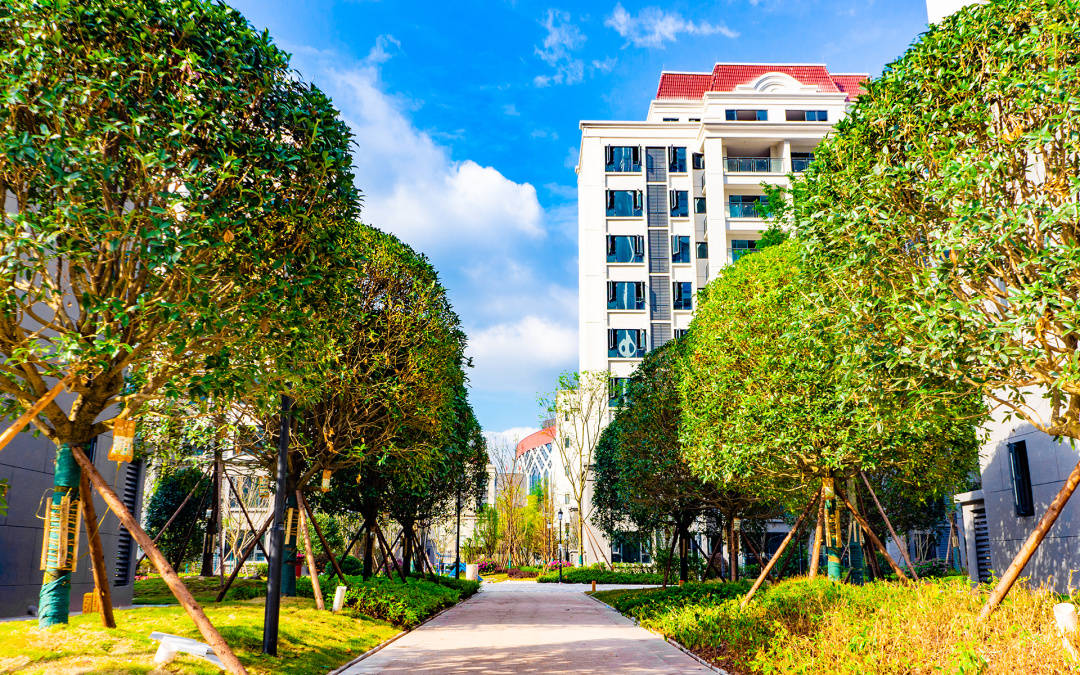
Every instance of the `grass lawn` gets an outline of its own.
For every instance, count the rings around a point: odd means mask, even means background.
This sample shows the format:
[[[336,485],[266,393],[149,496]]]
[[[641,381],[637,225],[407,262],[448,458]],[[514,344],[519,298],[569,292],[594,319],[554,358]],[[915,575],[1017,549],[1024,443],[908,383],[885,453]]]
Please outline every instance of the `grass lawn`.
[[[180,606],[154,608],[148,607],[116,611],[117,630],[103,629],[98,614],[74,616],[68,626],[39,630],[36,620],[0,622],[0,673],[12,672],[57,675],[80,673],[150,673],[153,669],[153,659],[158,643],[148,638],[152,630],[203,640]],[[297,674],[325,673],[398,633],[398,629],[383,621],[316,610],[312,599],[300,598],[282,598],[278,658],[261,655],[264,601],[259,599],[203,604],[207,615],[252,674],[287,673]],[[179,655],[170,665],[155,672],[214,674],[222,672],[210,664],[190,656]]]
[[[169,604],[177,604],[177,601],[163,580],[158,575],[145,579],[134,581],[134,597],[133,604],[140,605]],[[220,588],[218,577],[182,576],[182,581],[199,603],[205,605],[213,602]],[[267,582],[263,579],[245,578],[237,578],[231,586],[225,600],[245,600],[265,595]]]

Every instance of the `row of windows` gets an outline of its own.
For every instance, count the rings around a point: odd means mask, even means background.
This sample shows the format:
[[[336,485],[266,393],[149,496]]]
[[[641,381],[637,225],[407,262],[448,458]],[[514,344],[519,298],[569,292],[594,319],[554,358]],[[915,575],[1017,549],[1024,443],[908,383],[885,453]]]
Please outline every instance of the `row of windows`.
[[[764,109],[725,109],[725,121],[768,121],[768,111]],[[828,122],[827,110],[785,110],[785,121],[799,121]]]
[[[645,244],[643,235],[608,235],[606,246],[606,263],[643,263],[645,254]],[[690,237],[685,235],[672,235],[671,240],[671,263],[691,263]],[[708,259],[708,247],[706,242],[700,242],[696,244],[698,259]]]
[[[607,309],[612,310],[645,310],[645,283],[638,281],[608,281],[607,286]],[[672,308],[678,310],[691,310],[693,298],[692,282],[672,282]],[[617,343],[609,331],[609,353]],[[617,356],[610,352],[608,356]]]
[[[605,171],[611,173],[637,173],[641,171],[642,167],[641,159],[642,153],[640,146],[605,146]],[[667,169],[669,173],[685,173],[687,169],[687,147],[667,147]],[[700,153],[692,153],[691,161],[694,170],[704,170],[704,155]],[[657,168],[652,165],[653,158],[650,154],[646,159],[647,169]]]
[[[639,190],[606,190],[606,217],[641,217],[643,213],[643,192]],[[762,218],[768,216],[768,198],[763,195],[731,195],[727,204],[729,217],[738,218]],[[669,190],[669,217],[686,217],[690,216],[689,201],[689,192],[685,190]],[[706,214],[707,204],[704,197],[694,198],[694,214]]]

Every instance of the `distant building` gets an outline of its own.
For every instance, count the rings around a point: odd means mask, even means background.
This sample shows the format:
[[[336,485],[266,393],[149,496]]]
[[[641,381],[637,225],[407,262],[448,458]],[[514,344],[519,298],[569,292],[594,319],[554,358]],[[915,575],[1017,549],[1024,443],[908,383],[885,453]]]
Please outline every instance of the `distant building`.
[[[43,531],[43,502],[52,492],[55,447],[49,440],[23,432],[0,452],[0,477],[9,483],[7,516],[0,516],[0,617],[31,616],[37,607],[43,572],[40,566]],[[133,594],[134,570],[138,549],[128,532],[95,493],[94,504],[101,523],[99,528],[114,606],[131,605]],[[140,461],[119,464],[106,459],[111,442],[111,433],[99,437],[89,450],[90,459],[138,520],[142,505],[143,466]],[[83,595],[94,588],[85,530],[80,528],[77,566],[72,578],[71,611],[81,611]]]

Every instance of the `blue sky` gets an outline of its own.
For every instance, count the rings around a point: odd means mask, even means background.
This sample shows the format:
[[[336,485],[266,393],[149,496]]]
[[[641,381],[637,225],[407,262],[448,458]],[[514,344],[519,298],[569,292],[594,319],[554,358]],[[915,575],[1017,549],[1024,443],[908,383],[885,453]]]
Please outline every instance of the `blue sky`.
[[[926,3],[912,0],[724,0],[717,2],[638,3],[631,0],[551,4],[524,1],[450,2],[235,0],[231,3],[290,54],[301,75],[331,95],[356,135],[356,172],[365,200],[364,220],[394,233],[429,255],[439,270],[470,338],[472,402],[486,431],[506,431],[509,440],[538,422],[537,395],[552,388],[558,373],[577,366],[576,159],[581,119],[643,119],[662,69],[708,71],[716,61],[826,63],[832,72],[879,72],[926,27]]]

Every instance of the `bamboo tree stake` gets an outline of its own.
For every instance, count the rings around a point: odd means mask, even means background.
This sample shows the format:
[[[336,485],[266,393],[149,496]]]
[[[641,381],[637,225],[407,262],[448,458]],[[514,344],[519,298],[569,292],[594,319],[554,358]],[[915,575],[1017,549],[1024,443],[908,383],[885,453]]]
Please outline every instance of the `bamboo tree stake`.
[[[345,576],[324,535],[309,506],[304,499],[300,490],[296,491],[298,504],[302,510],[306,512],[324,549],[327,553],[336,574],[344,585],[348,585]]]
[[[86,531],[95,585],[94,591],[97,596],[103,625],[108,628],[116,628],[111,596],[111,592],[104,558],[95,506],[93,502],[93,496],[88,479],[84,470],[80,477],[80,501],[84,513],[83,520]]]
[[[812,553],[809,572],[809,578],[816,578],[819,570],[821,549],[824,533],[824,522],[825,518],[824,507],[824,500],[819,501],[818,516],[815,531],[815,536],[812,548]]]
[[[317,609],[321,611],[325,610],[325,606],[312,548],[310,535],[307,526],[307,520],[305,510],[302,508],[299,513],[299,527],[305,546],[305,554]],[[299,489],[297,492],[298,502],[301,498]]]
[[[810,502],[799,516],[796,521],[783,540],[776,552],[768,562],[759,575],[752,587],[740,602],[740,607],[744,609],[764,581],[767,575],[772,569],[779,559],[790,542],[796,534],[807,515],[820,499],[822,492],[820,488]]]
[[[893,558],[889,554],[885,546],[872,530],[867,522],[853,507],[846,497],[837,490],[836,495],[844,504],[878,550],[882,553],[889,563],[893,570],[899,578],[906,581],[908,578]]]
[[[877,509],[882,516],[890,535],[896,543],[915,581],[920,580],[910,558],[906,546],[897,535],[892,525],[868,479],[864,472],[860,471],[861,476]]]
[[[1080,482],[1080,463],[1079,461],[1035,528],[1029,535],[1013,560],[989,596],[978,617],[980,621],[985,620],[1005,597],[1063,509]]]
[[[248,543],[241,558],[237,561],[229,577],[216,596],[215,602],[220,603],[225,596],[228,590],[255,547],[257,542],[261,545],[260,541],[268,528],[272,523],[274,519],[274,514],[270,513],[267,517],[264,523],[257,533],[254,533],[254,539]],[[271,559],[267,557],[268,562]]]
[[[5,430],[0,436],[0,451],[5,447],[32,421],[34,417],[47,407],[58,395],[74,381],[75,372],[74,370],[64,377],[26,411],[16,419],[14,423]]]
[[[84,476],[88,476],[95,488],[139,545],[145,550],[164,581],[195,624],[204,638],[222,662],[225,669],[235,675],[246,675],[247,671],[209,619],[161,552],[157,548],[129,511],[126,506],[87,458],[79,446],[71,446],[72,454],[82,469]]]

